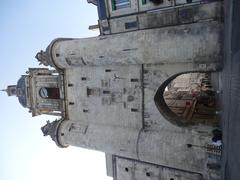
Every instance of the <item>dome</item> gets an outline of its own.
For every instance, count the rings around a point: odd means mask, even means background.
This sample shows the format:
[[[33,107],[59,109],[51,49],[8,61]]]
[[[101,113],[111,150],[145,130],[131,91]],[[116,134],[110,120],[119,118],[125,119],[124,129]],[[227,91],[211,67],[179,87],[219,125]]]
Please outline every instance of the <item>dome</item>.
[[[27,99],[26,86],[26,82],[25,80],[27,76],[23,76],[18,80],[17,84],[17,88],[16,86],[17,90],[17,96],[20,103],[23,107],[27,107]]]

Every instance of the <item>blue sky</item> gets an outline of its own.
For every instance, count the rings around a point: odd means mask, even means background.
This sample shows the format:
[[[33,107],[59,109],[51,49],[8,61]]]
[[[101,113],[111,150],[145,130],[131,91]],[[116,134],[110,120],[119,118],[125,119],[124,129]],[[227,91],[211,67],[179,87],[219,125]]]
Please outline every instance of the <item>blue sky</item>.
[[[48,180],[56,179],[60,180],[67,179],[71,180],[80,179],[84,179],[89,180],[94,179],[103,180],[112,179],[106,177],[105,162],[105,158],[103,153],[72,147],[60,150],[49,137],[43,137],[40,127],[43,126],[48,119],[52,120],[57,117],[41,116],[32,118],[30,113],[18,103],[17,97],[8,97],[4,92],[0,93],[1,123],[0,130],[1,134],[0,165],[1,170],[0,175],[0,180]],[[15,84],[22,74],[26,72],[29,67],[39,67],[37,61],[34,57],[39,50],[44,50],[53,39],[59,37],[76,37],[80,38],[93,36],[97,36],[99,32],[93,32],[88,30],[88,26],[97,23],[97,11],[96,7],[82,0],[70,0],[66,1],[52,0],[43,0],[39,1],[35,0],[23,0],[19,1],[7,0],[1,0],[0,3],[0,60],[1,68],[0,75],[1,79],[0,84],[1,89],[6,88],[7,85]]]

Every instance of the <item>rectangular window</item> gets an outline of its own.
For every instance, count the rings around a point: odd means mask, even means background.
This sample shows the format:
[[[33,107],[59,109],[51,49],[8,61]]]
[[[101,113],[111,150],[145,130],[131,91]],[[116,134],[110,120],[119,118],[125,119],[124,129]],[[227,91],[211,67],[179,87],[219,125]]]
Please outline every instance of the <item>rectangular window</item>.
[[[147,2],[147,0],[142,0],[142,4],[145,5]]]
[[[130,7],[130,0],[112,0],[112,10],[116,10]]]

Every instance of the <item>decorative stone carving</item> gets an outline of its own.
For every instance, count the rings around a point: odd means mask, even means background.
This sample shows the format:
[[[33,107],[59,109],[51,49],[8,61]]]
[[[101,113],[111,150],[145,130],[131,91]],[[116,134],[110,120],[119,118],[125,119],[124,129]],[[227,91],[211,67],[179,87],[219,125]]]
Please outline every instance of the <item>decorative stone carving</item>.
[[[49,57],[46,51],[45,53],[42,49],[41,51],[37,53],[35,57],[40,63],[40,66],[42,64],[46,66],[50,65],[51,64],[50,61]]]

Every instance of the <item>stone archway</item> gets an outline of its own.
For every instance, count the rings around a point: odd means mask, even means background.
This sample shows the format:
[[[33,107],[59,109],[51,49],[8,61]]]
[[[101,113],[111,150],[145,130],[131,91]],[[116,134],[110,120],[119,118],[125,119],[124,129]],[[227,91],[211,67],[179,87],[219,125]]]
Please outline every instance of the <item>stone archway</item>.
[[[216,116],[216,104],[215,93],[216,89],[213,88],[211,84],[213,80],[211,77],[211,73],[189,72],[185,72],[183,73],[175,74],[164,81],[158,89],[154,97],[154,100],[158,110],[165,118],[173,124],[179,126],[185,126],[201,124],[212,126],[218,126],[219,121]]]

